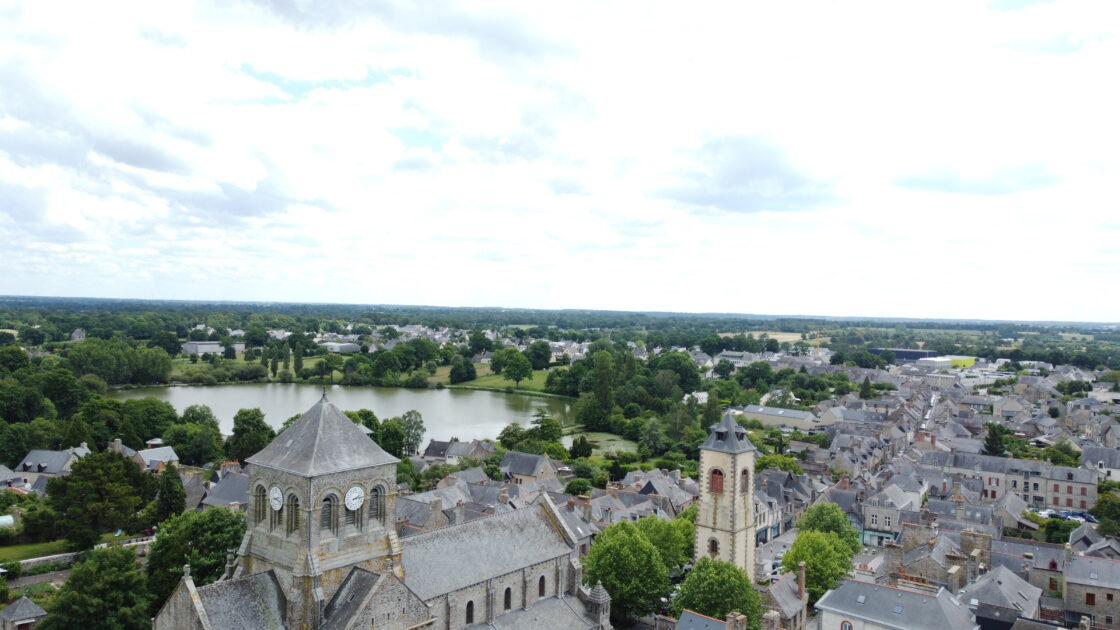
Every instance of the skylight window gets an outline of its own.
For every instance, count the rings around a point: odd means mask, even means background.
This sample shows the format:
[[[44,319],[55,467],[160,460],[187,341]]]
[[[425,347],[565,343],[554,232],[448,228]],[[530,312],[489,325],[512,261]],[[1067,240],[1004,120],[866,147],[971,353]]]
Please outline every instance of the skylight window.
[[[864,594],[860,594],[857,598],[857,603],[862,604],[864,604],[866,600],[866,596]]]
[[[902,614],[903,610],[903,605],[896,605],[893,610],[894,615],[895,614]]]

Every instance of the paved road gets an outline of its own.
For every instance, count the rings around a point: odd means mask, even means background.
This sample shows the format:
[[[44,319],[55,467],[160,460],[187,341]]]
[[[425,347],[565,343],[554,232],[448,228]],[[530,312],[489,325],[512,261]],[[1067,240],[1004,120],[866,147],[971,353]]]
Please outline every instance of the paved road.
[[[8,582],[9,587],[13,589],[46,582],[64,582],[70,573],[69,569],[57,571],[31,576],[26,576],[10,580]]]

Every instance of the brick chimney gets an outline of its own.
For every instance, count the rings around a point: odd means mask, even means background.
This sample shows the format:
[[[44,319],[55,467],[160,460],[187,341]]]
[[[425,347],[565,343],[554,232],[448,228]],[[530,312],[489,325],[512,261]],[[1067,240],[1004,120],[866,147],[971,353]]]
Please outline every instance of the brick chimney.
[[[571,497],[569,497],[566,503],[566,508],[567,506],[568,511],[574,511],[575,509],[575,499]]]
[[[592,512],[590,498],[586,495],[580,495],[578,499],[584,520],[589,523],[592,522]]]
[[[497,498],[499,502],[504,504],[508,504],[510,500],[508,487],[503,487],[499,489]]]
[[[726,625],[725,623],[726,630],[747,630],[747,617],[740,613],[732,612],[727,614],[726,619]]]
[[[802,560],[798,565],[798,598],[804,601],[806,598],[806,563]]]

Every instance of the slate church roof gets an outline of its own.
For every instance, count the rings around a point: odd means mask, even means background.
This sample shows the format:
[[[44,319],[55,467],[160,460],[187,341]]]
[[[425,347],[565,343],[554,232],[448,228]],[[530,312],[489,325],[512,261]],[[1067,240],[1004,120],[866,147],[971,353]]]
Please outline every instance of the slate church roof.
[[[497,576],[506,574],[571,552],[571,546],[551,518],[555,514],[545,514],[550,507],[542,501],[537,505],[407,537],[401,541],[403,549],[402,560],[406,584],[424,601]]]
[[[731,414],[727,412],[720,422],[709,427],[710,435],[700,447],[702,449],[718,451],[729,453],[739,453],[756,450],[754,446],[746,436],[746,432],[736,421]]]
[[[281,470],[307,477],[316,476],[398,462],[399,460],[386,452],[363,432],[360,426],[352,421],[327,399],[325,393],[322,399],[262,450],[245,461],[250,464]]]
[[[266,630],[286,628],[286,599],[273,570],[232,580],[219,582],[197,588],[198,599],[212,628],[255,628]]]

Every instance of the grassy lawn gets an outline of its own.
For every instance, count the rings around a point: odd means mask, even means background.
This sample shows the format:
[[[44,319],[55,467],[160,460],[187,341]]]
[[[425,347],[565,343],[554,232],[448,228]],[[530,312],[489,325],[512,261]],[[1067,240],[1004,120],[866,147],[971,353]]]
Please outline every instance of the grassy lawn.
[[[60,540],[58,541],[39,543],[31,543],[7,546],[0,547],[0,562],[9,562],[59,554],[66,552],[64,541]]]
[[[446,385],[450,385],[450,366],[438,366],[436,373],[428,378],[429,385],[433,386],[439,383]],[[480,378],[493,375],[488,364],[475,363],[476,376]],[[462,383],[466,385],[473,385],[477,384],[477,380]]]
[[[637,443],[614,434],[601,432],[593,432],[576,434],[585,436],[591,444],[593,449],[593,456],[601,456],[608,452],[636,452],[637,448]]]
[[[486,367],[487,374],[483,375],[482,370],[476,367],[479,375],[475,380],[462,383],[462,385],[481,387],[489,387],[499,389],[504,389],[508,387],[513,387],[513,381],[506,380],[503,376],[490,373],[489,368]],[[538,370],[533,372],[531,379],[523,380],[515,390],[522,390],[538,392],[543,392],[548,373],[546,370]]]
[[[0,563],[23,560],[66,553],[65,540],[59,540],[48,542],[19,544],[19,545],[0,546]],[[115,531],[101,535],[101,542],[111,544],[141,536],[138,534],[132,534],[124,533],[120,536],[114,536]]]

